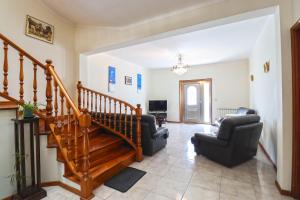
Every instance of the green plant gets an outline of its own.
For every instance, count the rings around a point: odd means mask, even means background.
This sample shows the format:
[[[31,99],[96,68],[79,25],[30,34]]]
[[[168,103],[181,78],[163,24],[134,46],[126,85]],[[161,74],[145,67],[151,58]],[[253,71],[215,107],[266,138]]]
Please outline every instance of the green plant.
[[[19,165],[23,162],[22,161],[27,159],[29,155],[28,154],[22,155],[21,153],[17,153],[16,155],[15,153],[15,162],[13,166],[13,169],[15,173],[11,174],[8,176],[6,177],[10,179],[10,183],[11,185],[15,185],[16,182],[20,182],[21,184],[21,185],[25,182],[28,177],[23,175],[21,175],[20,169],[17,169],[17,166],[21,166]]]
[[[37,106],[33,104],[29,101],[28,103],[25,102],[22,106],[21,104],[21,108],[23,108],[23,110],[28,110],[33,112],[36,108],[37,110]]]

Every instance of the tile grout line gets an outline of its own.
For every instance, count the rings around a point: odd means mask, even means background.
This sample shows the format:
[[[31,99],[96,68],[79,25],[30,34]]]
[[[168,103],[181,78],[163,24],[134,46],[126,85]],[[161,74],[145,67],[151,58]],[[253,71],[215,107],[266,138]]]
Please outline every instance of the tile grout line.
[[[185,190],[181,198],[181,200],[183,200],[185,194],[187,190],[191,183],[192,178],[195,172],[194,173],[194,169],[192,173],[192,174],[189,180]]]

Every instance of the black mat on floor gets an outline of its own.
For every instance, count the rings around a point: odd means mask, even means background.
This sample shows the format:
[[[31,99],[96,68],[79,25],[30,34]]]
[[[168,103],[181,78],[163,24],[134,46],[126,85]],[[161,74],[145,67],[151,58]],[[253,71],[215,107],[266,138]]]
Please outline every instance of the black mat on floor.
[[[104,185],[112,188],[124,193],[125,192],[127,192],[139,179],[143,177],[146,173],[145,171],[138,170],[138,169],[130,167],[127,167],[118,174],[114,176],[108,181],[105,182]]]

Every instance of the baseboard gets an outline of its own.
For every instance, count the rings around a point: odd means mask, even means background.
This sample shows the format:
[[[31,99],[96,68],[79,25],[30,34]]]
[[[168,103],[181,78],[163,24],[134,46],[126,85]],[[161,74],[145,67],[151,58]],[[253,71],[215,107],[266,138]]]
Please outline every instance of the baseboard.
[[[182,123],[179,121],[171,121],[167,120],[166,122],[171,123]]]
[[[276,179],[275,184],[276,186],[281,195],[288,196],[292,196],[291,193],[291,191],[285,190],[282,189]]]
[[[2,200],[13,200],[13,195],[11,195],[11,196],[3,198]]]
[[[79,196],[81,195],[79,194],[81,194],[79,190],[68,185],[60,181],[50,181],[52,182],[47,182],[41,183],[41,186],[44,187],[59,186],[66,190],[75,194]],[[13,195],[6,197],[1,200],[13,200]]]
[[[277,172],[277,167],[275,163],[274,163],[269,155],[262,144],[261,143],[260,141],[259,144],[259,145],[265,155],[272,165],[276,172]]]
[[[259,141],[259,145],[263,152],[267,158],[271,163],[273,166],[275,171],[277,172],[277,167],[270,157],[269,155],[261,143]],[[291,192],[287,190],[284,190],[282,189],[276,179],[275,183],[276,187],[280,193],[282,195],[287,196],[291,196]]]
[[[53,181],[51,182],[45,182],[40,185],[43,187],[58,186],[59,186],[75,194],[80,196],[80,194],[81,194],[79,190],[68,185],[60,181]]]

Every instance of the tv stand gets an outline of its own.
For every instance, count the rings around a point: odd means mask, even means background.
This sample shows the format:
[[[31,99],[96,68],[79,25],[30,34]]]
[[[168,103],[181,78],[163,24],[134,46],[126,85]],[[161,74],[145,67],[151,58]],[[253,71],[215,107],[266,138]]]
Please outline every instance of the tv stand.
[[[155,116],[156,120],[156,122],[159,126],[160,128],[162,124],[166,123],[167,117],[167,112],[165,111],[149,111],[148,114]]]

